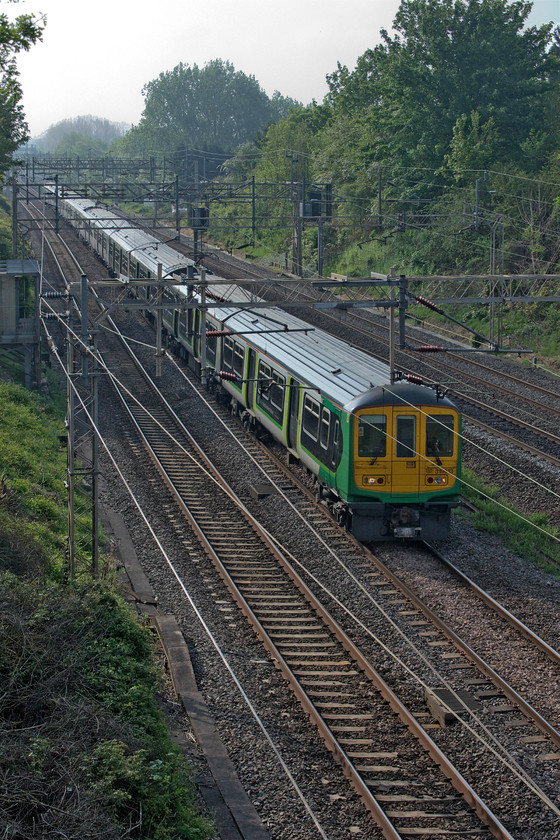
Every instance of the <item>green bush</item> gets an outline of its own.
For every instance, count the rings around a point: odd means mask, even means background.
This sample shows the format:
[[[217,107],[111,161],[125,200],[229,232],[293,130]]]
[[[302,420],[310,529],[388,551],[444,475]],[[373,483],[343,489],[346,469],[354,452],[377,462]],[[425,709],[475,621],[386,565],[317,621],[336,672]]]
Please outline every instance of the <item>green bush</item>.
[[[96,582],[40,586],[0,571],[0,725],[3,735],[0,751],[0,776],[4,779],[0,795],[0,836],[17,837],[40,836],[46,838],[63,837],[82,840],[85,830],[90,837],[162,840],[202,840],[212,835],[210,825],[197,814],[189,784],[189,772],[180,752],[171,742],[155,697],[161,677],[152,659],[152,643],[148,630],[137,623],[126,604],[105,584]]]

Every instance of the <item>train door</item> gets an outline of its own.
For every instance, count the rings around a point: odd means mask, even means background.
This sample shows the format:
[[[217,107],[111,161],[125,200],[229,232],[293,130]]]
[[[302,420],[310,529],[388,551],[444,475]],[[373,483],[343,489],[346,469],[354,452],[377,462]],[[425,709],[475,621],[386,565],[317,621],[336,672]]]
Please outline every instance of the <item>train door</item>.
[[[391,484],[392,493],[418,493],[420,488],[420,466],[419,445],[420,424],[418,415],[409,409],[395,409],[393,413],[393,454]]]
[[[288,389],[288,415],[287,438],[288,448],[297,452],[298,444],[297,434],[298,430],[298,422],[301,386],[297,380],[290,378]]]
[[[247,384],[246,389],[246,405],[252,412],[254,409],[255,378],[256,376],[256,353],[254,349],[249,347],[248,352]]]

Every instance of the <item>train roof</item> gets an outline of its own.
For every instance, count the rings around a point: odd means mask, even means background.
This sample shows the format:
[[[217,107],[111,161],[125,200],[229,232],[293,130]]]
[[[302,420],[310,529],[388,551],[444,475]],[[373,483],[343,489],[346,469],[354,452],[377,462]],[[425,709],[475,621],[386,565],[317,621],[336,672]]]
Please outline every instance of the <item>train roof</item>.
[[[287,312],[276,307],[239,309],[231,305],[212,306],[209,312],[231,331],[242,335],[247,342],[258,350],[261,356],[273,358],[303,384],[314,386],[321,394],[340,406],[344,406],[359,395],[381,385],[389,387],[389,369],[387,365],[370,357],[351,345],[318,329]],[[251,299],[249,293],[238,287],[225,287],[219,286],[209,287],[212,293],[240,302],[249,303]]]
[[[131,227],[129,222],[108,209],[98,205],[90,199],[78,198],[66,198],[65,202],[106,233],[110,235],[111,239],[124,251],[130,254],[134,252],[133,257],[141,262],[156,277],[158,269],[158,264],[162,264],[162,271],[164,276],[169,273],[171,269],[178,271],[186,271],[189,266],[193,266],[193,261],[179,253],[150,233],[140,228]]]
[[[219,320],[227,329],[239,334],[263,356],[275,360],[303,384],[316,390],[335,404],[353,411],[370,405],[393,404],[452,405],[451,401],[438,399],[433,389],[406,383],[390,384],[390,373],[388,365],[373,358],[349,344],[314,327],[282,309],[274,307],[239,308],[235,303],[251,304],[259,301],[251,292],[237,285],[208,285],[209,313]],[[83,198],[68,198],[64,200],[84,217],[89,219],[112,238],[122,249],[133,255],[156,276],[158,263],[162,265],[163,275],[184,271],[194,263],[141,228],[131,228],[128,222],[109,210]],[[175,287],[179,294],[187,294],[187,285]],[[227,301],[217,304],[222,298]]]
[[[366,407],[391,405],[404,406],[416,405],[455,408],[454,404],[437,390],[421,385],[402,381],[378,388],[373,389],[358,396],[345,406],[349,412],[354,412]]]

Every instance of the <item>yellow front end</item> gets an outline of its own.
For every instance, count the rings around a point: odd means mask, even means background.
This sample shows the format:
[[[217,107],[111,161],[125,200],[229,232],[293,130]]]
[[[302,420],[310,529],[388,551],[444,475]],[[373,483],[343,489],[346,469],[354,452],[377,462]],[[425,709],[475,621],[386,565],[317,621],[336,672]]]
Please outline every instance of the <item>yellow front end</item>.
[[[388,496],[398,495],[397,501],[408,503],[449,491],[455,486],[457,479],[459,452],[459,416],[457,411],[445,406],[410,407],[401,406],[383,406],[359,410],[354,417],[353,441],[354,445],[354,483],[359,494],[372,493],[386,501]]]

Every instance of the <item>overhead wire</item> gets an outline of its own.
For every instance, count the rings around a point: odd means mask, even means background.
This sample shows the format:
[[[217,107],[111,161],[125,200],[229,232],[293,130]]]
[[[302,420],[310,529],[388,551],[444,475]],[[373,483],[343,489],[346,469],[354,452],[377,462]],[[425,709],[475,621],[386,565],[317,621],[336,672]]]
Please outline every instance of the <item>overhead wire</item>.
[[[138,504],[134,498],[133,494],[132,497],[134,499],[135,503],[136,504],[144,519],[144,520],[152,532],[152,534],[157,543],[161,550],[163,555],[170,566],[170,567],[177,578],[179,581],[179,579],[175,570],[173,566],[168,557],[167,557],[163,548],[159,542],[157,537],[154,532],[153,532],[149,523],[145,516],[139,507]],[[112,461],[113,461],[114,465],[121,476],[125,485],[129,491],[130,492],[129,488],[126,482],[126,480],[119,471],[115,461],[113,459],[111,454],[109,453],[110,456]],[[196,610],[195,604],[191,601],[189,593],[184,588],[184,584],[180,581],[181,584],[189,601],[190,602],[192,607]],[[118,378],[114,376],[104,363],[102,363],[107,372],[111,378],[118,382]],[[96,433],[98,433],[100,439],[105,449],[109,452],[108,448],[106,446],[105,442],[100,433],[98,429],[96,429]],[[164,428],[161,423],[159,423],[156,419],[156,421],[160,427],[164,430],[175,443],[177,443],[171,434],[166,430]],[[149,348],[154,346],[143,342],[137,342],[144,346]],[[82,403],[84,409],[88,415],[89,417],[89,413],[83,402],[79,396],[78,397]],[[74,337],[77,341],[80,341],[80,336],[77,335],[77,333],[73,333]],[[141,406],[149,415],[153,417],[153,414],[152,416],[150,411],[143,406]],[[226,660],[223,659],[224,663],[228,669],[229,671],[229,665]],[[72,386],[76,392],[77,394],[77,388],[76,390],[75,385],[72,381]],[[200,619],[206,631],[206,626],[203,621],[201,617]],[[238,685],[239,691],[243,692],[242,686]],[[220,649],[216,648],[222,657],[223,657],[223,655]],[[232,671],[232,676],[235,681],[237,679],[236,678]],[[412,406],[414,405],[410,403],[408,404],[412,407],[417,408],[417,406]],[[62,365],[60,358],[57,356],[59,363]],[[125,387],[125,391],[130,394],[130,392]],[[426,462],[427,461],[431,460],[429,458],[425,458]],[[140,405],[141,405],[139,401],[137,399],[136,402]],[[547,533],[547,536],[550,536],[547,531],[543,533]],[[482,447],[478,447],[481,449],[486,452]],[[289,774],[289,770],[286,768],[287,773]],[[427,415],[428,417],[427,412],[422,412]],[[214,644],[214,640],[212,636],[212,641]],[[115,332],[112,330],[110,330],[110,332]],[[495,502],[494,498],[491,500]],[[553,494],[557,496],[559,495],[557,494]],[[506,507],[506,509],[508,509],[509,510],[510,509]],[[477,491],[479,490],[476,487]],[[279,756],[280,760],[282,759]],[[544,529],[540,529],[538,530],[542,530]],[[132,397],[135,399],[137,398]],[[523,773],[522,769],[521,772]],[[272,743],[271,746],[273,746]],[[71,382],[71,377],[70,380]],[[93,421],[92,424],[93,426]],[[390,438],[393,439],[395,438]],[[419,454],[421,453],[416,453]],[[533,524],[535,523],[530,523]]]
[[[340,607],[395,661],[421,685],[427,689],[431,688],[422,677],[398,655],[368,626],[329,589],[299,560],[275,538],[271,538],[290,562],[299,567]],[[385,610],[344,561],[340,559],[333,549],[320,534],[316,533],[325,550],[353,581],[405,642],[415,653],[427,668],[454,693],[453,686],[436,670],[434,666],[410,639],[403,632]],[[534,782],[517,762],[477,716],[475,712],[465,707],[470,716],[480,725],[491,744],[485,743],[496,757],[504,764],[551,809],[560,815],[560,810]],[[308,527],[314,528],[281,487],[277,486],[277,491],[291,508]],[[236,440],[246,454],[265,477],[269,478],[268,473],[243,444]],[[475,738],[480,739],[479,735],[467,722],[460,718],[461,723]],[[170,358],[175,368],[183,378],[188,381],[185,373],[178,365],[175,359]],[[221,418],[217,418],[230,436],[234,437],[232,430]],[[198,394],[206,406],[213,410],[203,395]]]
[[[242,685],[235,671],[204,618],[167,552],[161,540],[156,533],[149,519],[145,513],[98,426],[96,426],[90,413],[57,351],[53,349],[54,354],[82,407],[93,429],[110,460],[139,514],[150,533],[157,547],[178,583],[203,629],[226,669],[257,724],[275,755],[279,763],[309,816],[323,840],[328,840],[328,835],[323,829],[319,820],[273,740],[257,710]],[[114,382],[118,380],[105,365],[106,371]],[[155,422],[165,431],[164,427],[152,416],[148,410],[144,409]],[[183,448],[170,434],[172,441]],[[74,338],[79,339],[78,335],[74,333]]]

